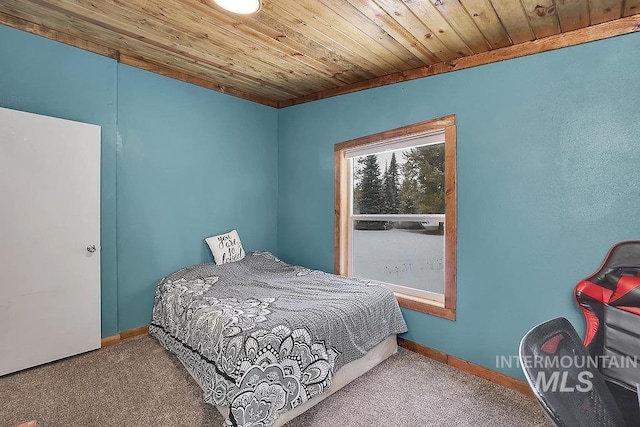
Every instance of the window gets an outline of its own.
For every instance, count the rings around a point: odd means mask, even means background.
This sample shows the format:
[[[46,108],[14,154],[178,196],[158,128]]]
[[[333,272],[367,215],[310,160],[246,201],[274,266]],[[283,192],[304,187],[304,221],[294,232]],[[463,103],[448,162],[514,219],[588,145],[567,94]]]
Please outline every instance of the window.
[[[453,115],[335,144],[336,176],[335,270],[337,274],[362,277],[386,283],[395,293],[401,306],[453,320],[455,319],[456,285],[456,152],[455,117]]]

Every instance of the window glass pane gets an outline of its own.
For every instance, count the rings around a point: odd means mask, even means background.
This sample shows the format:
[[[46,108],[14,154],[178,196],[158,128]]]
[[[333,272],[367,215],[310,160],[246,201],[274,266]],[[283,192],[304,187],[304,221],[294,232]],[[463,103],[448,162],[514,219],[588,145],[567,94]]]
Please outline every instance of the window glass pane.
[[[353,214],[383,214],[387,215],[410,214],[445,214],[445,187],[444,142],[363,156],[352,159],[352,198]],[[440,294],[444,294],[444,217],[432,222],[354,219],[352,223],[352,271],[353,275]]]
[[[352,230],[352,275],[441,294],[444,294],[444,223],[437,221],[430,222],[404,221],[364,221],[354,220]]]
[[[455,116],[451,115],[345,141],[335,145],[336,177],[336,220],[335,270],[341,274],[379,281],[387,284],[396,293],[400,306],[452,320],[456,319],[456,257],[457,249],[456,222],[456,139]]]
[[[352,159],[352,214],[445,214],[445,176],[444,143],[438,143],[424,146],[364,156]]]

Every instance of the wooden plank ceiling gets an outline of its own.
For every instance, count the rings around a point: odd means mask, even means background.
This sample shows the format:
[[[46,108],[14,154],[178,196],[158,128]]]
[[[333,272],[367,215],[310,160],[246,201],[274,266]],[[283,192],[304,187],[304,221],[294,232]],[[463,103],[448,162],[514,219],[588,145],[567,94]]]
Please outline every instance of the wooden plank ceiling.
[[[638,30],[640,26],[640,0],[263,0],[262,8],[254,15],[236,15],[222,10],[210,0],[0,0],[0,23],[15,27],[115,58],[122,62],[271,106],[282,107],[362,89],[533,53]]]

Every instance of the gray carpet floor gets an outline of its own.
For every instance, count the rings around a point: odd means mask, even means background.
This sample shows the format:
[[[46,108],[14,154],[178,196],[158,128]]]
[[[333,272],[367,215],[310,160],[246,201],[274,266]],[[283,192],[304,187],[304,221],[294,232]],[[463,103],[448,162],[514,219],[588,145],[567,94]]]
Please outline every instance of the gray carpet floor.
[[[124,341],[116,345],[0,378],[0,426],[12,427],[27,420],[37,419],[39,427],[62,426],[190,426],[222,426],[223,420],[213,406],[203,403],[200,389],[178,361],[152,338],[142,336]],[[535,401],[518,393],[400,348],[397,354],[305,413],[288,423],[286,427],[399,426],[504,426],[551,426]]]

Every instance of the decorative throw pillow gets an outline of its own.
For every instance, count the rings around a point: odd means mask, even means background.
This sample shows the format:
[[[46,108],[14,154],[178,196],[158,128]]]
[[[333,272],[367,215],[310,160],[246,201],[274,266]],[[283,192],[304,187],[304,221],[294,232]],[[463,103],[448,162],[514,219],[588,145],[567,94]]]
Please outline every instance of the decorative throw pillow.
[[[223,264],[238,261],[244,258],[245,254],[238,234],[236,230],[232,230],[231,232],[224,234],[210,237],[205,239],[214,257],[216,264]]]

